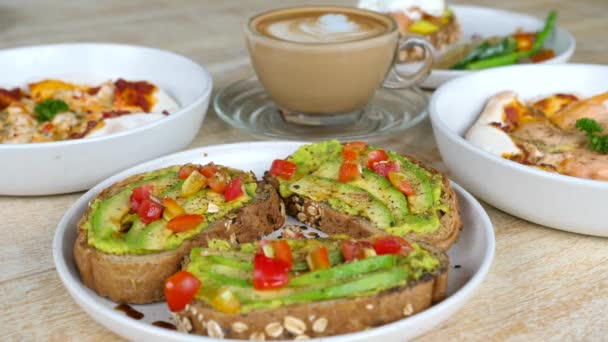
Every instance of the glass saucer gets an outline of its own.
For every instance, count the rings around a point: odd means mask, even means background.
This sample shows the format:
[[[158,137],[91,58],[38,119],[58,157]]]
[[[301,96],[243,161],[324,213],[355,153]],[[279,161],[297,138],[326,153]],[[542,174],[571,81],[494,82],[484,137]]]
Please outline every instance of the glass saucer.
[[[346,125],[324,126],[312,126],[295,124],[286,122],[275,105],[256,78],[238,81],[226,87],[217,94],[214,100],[214,107],[219,117],[230,125],[257,136],[261,137],[284,140],[306,140],[311,141],[328,139],[351,140],[391,135],[405,130],[414,126],[423,120],[427,115],[428,98],[419,88],[411,88],[404,90],[392,90],[380,88],[369,103],[360,119],[356,122]]]

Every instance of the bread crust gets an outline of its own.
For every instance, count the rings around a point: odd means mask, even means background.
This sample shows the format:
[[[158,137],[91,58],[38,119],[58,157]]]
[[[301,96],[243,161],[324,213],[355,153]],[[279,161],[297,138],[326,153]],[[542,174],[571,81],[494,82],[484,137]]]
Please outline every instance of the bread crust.
[[[356,239],[388,234],[383,230],[378,228],[366,218],[348,215],[333,209],[329,205],[296,195],[285,198],[286,212],[303,223],[317,228],[328,234],[346,234]],[[445,251],[449,249],[458,239],[462,226],[459,203],[456,195],[447,176],[442,174],[442,201],[448,205],[449,210],[440,219],[440,227],[434,233],[421,234],[412,232],[405,235],[407,239],[426,243]],[[406,155],[402,156],[434,175],[440,173],[436,170],[423,164],[413,157]],[[279,185],[278,181],[267,172],[264,179],[278,189]]]
[[[228,214],[224,219],[216,221],[198,235],[185,241],[177,249],[163,252],[143,255],[115,255],[98,250],[87,243],[87,230],[81,228],[91,214],[90,206],[85,212],[78,225],[78,234],[73,250],[75,262],[83,282],[88,287],[94,290],[100,295],[118,303],[142,304],[161,301],[164,299],[163,286],[165,279],[179,270],[183,258],[195,247],[206,246],[209,239],[221,239],[237,242],[249,242],[254,241],[282,226],[285,220],[285,213],[282,201],[273,187],[261,181],[258,186],[256,199],[251,203]],[[142,179],[143,175],[139,174],[128,178],[111,186],[100,193],[96,198],[101,199],[108,198],[120,191],[127,185]]]
[[[272,309],[257,310],[246,314],[228,314],[218,311],[199,301],[194,301],[183,310],[174,314],[177,328],[182,331],[206,336],[243,339],[255,337],[259,339],[263,336],[266,340],[283,339],[293,339],[301,334],[310,337],[321,337],[356,332],[393,322],[419,312],[444,299],[447,291],[447,275],[449,264],[447,255],[435,248],[422,244],[424,248],[428,249],[441,261],[435,273],[427,274],[417,281],[409,283],[405,286],[384,291],[375,295],[353,298],[347,298],[311,303],[296,304]],[[301,332],[290,327],[295,320],[285,317],[292,317],[299,323]]]

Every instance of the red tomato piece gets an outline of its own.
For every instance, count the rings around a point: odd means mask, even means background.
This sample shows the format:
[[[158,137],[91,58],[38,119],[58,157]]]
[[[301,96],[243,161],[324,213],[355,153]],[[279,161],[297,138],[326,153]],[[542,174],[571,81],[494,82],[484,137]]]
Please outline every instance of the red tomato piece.
[[[345,144],[345,147],[348,147],[353,150],[360,153],[365,151],[367,148],[367,143],[362,141],[353,141],[355,142],[350,142]]]
[[[359,165],[352,162],[345,162],[340,166],[339,173],[339,181],[342,182],[349,182],[355,180],[359,178],[361,173],[359,167]]]
[[[146,197],[140,204],[137,213],[140,219],[143,223],[148,224],[159,219],[162,216],[164,207],[160,204],[153,201]]]
[[[187,271],[182,270],[167,278],[164,285],[164,292],[167,304],[172,312],[183,310],[187,304],[188,304],[193,300],[195,295],[200,287],[201,283],[195,276]]]
[[[194,167],[191,165],[184,165],[179,169],[178,174],[178,178],[183,180],[187,179],[194,170]]]
[[[139,208],[141,204],[145,199],[149,199],[150,193],[151,193],[153,189],[153,185],[151,184],[144,184],[133,189],[132,194],[130,198],[130,203],[132,210],[137,211],[138,211]]]
[[[307,262],[309,267],[311,271],[322,269],[326,269],[330,268],[330,263],[326,246],[320,246],[308,254],[307,258]]]
[[[217,173],[207,180],[209,186],[214,192],[223,194],[225,192],[227,185],[225,177],[219,173]]]
[[[373,244],[374,249],[378,255],[391,254],[395,254],[406,255],[410,253],[414,248],[404,239],[400,237],[396,236],[387,236],[376,239]]]
[[[243,195],[244,193],[242,180],[239,178],[235,178],[229,183],[224,192],[225,200],[227,202],[229,202]]]
[[[359,156],[359,152],[351,148],[347,145],[343,147],[342,156],[343,162],[356,162]]]
[[[401,192],[407,196],[410,196],[415,194],[415,190],[411,184],[405,177],[404,175],[400,174],[397,172],[389,172],[388,177],[388,178],[393,186],[395,187]]]
[[[291,249],[289,245],[286,240],[275,240],[277,241],[272,241],[272,245],[274,250],[274,258],[280,260],[281,260],[289,264],[289,265],[293,265],[293,259]]]
[[[185,231],[196,228],[199,225],[205,220],[204,216],[196,214],[183,214],[185,215],[178,216],[170,220],[167,225],[167,228],[177,233]]]
[[[295,174],[297,167],[295,163],[285,160],[277,159],[273,161],[269,172],[272,176],[279,177],[285,179],[290,179]]]
[[[368,166],[369,169],[373,169],[374,164],[379,162],[386,161],[390,158],[389,157],[385,150],[379,149],[380,150],[375,150],[370,152],[367,154]]]
[[[388,177],[389,172],[396,172],[400,170],[400,166],[398,162],[396,161],[381,161],[383,162],[378,162],[373,165],[372,168],[376,173],[385,176],[383,177]]]
[[[549,49],[541,49],[541,50],[531,57],[531,62],[536,63],[542,62],[551,58],[555,57],[555,53],[553,50]]]
[[[372,243],[368,241],[363,241],[347,240],[342,242],[341,247],[342,254],[345,261],[350,262],[348,261],[360,260],[365,258],[365,248],[373,249]]]
[[[210,178],[215,174],[218,170],[217,166],[212,162],[202,166],[199,170],[199,172],[205,176],[205,177]]]
[[[261,253],[256,253],[254,260],[254,267],[253,284],[255,289],[262,290],[279,288],[286,285],[289,281],[288,272],[292,266],[284,261],[267,257]]]

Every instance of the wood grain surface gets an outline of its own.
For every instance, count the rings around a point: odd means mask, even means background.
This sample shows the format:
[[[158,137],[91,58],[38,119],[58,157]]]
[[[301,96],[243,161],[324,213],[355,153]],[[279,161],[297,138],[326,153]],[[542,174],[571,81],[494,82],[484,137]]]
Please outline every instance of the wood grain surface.
[[[496,258],[488,277],[472,300],[443,325],[422,337],[423,341],[473,340],[573,340],[608,340],[608,240],[562,232],[526,222],[485,205],[494,223],[497,237]],[[233,81],[253,75],[241,33],[243,23],[248,16],[273,7],[320,2],[288,0],[230,1],[195,0],[163,1],[157,0],[57,1],[1,0],[0,5],[0,48],[46,43],[98,41],[148,45],[183,54],[206,66],[215,77],[215,91]],[[26,198],[0,197],[1,232],[0,251],[0,340],[99,340],[108,341],[121,339],[93,321],[70,298],[57,276],[51,256],[51,241],[59,219],[80,194]],[[552,7],[560,11],[559,25],[570,31],[577,38],[577,49],[572,62],[608,64],[608,0],[571,1],[529,0],[477,0],[466,3],[503,8],[543,17]],[[401,136],[384,138],[374,143],[402,152],[410,153],[445,171],[433,140],[428,120]],[[190,147],[194,147],[255,139],[219,121],[211,108],[201,131]],[[353,4],[354,1],[331,1],[340,4]],[[67,177],[79,177],[76,171]]]

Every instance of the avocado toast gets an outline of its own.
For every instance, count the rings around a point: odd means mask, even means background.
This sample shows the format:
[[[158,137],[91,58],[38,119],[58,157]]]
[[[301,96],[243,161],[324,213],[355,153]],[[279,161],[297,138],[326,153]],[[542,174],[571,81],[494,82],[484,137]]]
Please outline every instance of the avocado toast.
[[[168,278],[165,284],[167,302],[179,330],[213,337],[263,340],[282,339],[300,339],[335,335],[359,331],[395,321],[425,309],[446,296],[448,256],[436,248],[420,243],[410,243],[403,238],[385,235],[357,241],[344,236],[310,240],[266,240],[236,246],[217,239],[206,248],[193,248],[181,271]]]
[[[370,146],[363,142],[341,144],[337,139],[303,146],[284,160],[275,160],[265,176],[266,180],[277,188],[286,205],[287,212],[302,222],[318,228],[328,234],[345,234],[357,238],[380,234],[392,234],[416,241],[421,241],[446,251],[457,239],[462,225],[456,196],[447,178],[430,167],[424,166],[413,158]]]
[[[179,269],[180,263],[193,247],[206,246],[208,239],[221,238],[237,243],[254,241],[282,226],[285,219],[283,204],[273,187],[263,182],[258,182],[252,173],[217,165],[211,163],[203,166],[191,164],[170,167],[132,176],[105,189],[92,201],[78,224],[78,236],[74,246],[74,258],[82,280],[86,286],[116,302],[141,304],[160,301],[164,298],[162,289],[164,280]]]

